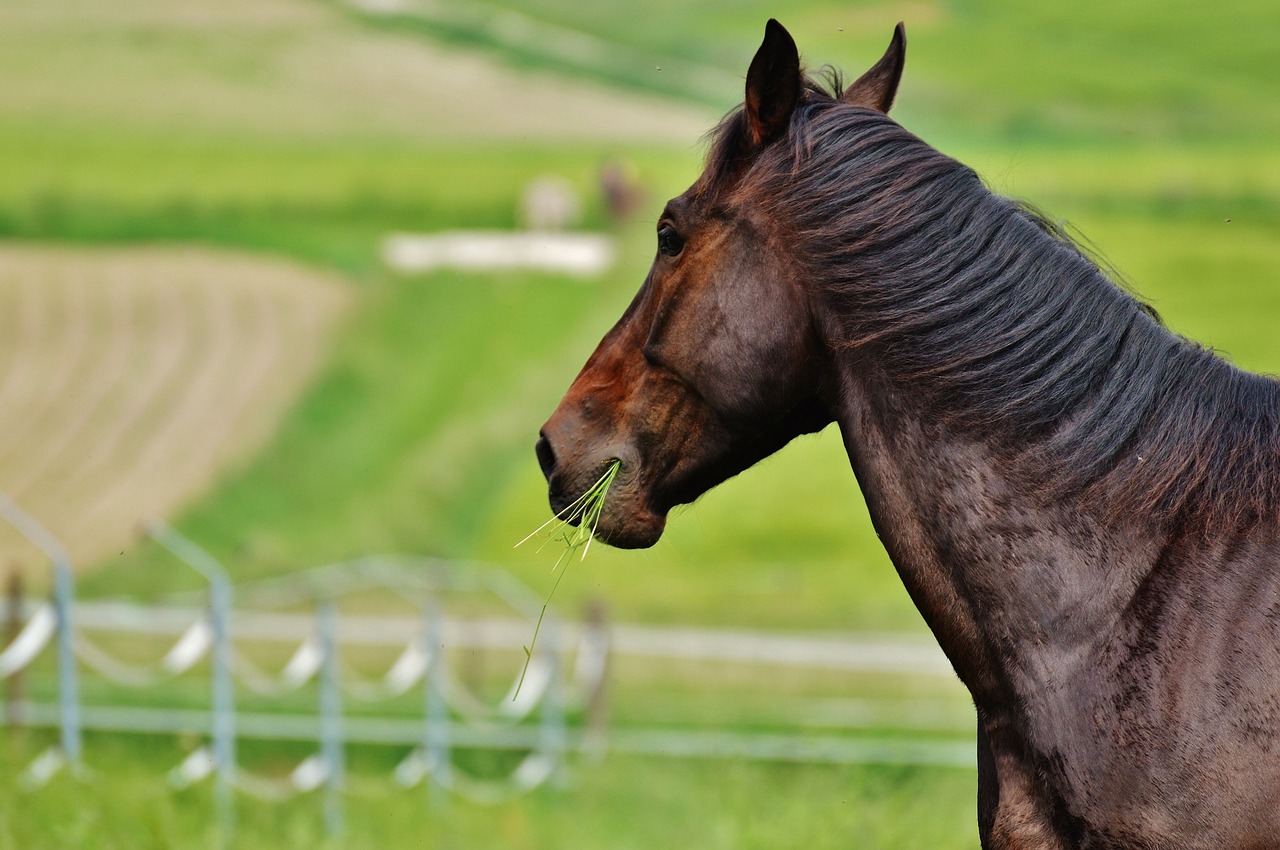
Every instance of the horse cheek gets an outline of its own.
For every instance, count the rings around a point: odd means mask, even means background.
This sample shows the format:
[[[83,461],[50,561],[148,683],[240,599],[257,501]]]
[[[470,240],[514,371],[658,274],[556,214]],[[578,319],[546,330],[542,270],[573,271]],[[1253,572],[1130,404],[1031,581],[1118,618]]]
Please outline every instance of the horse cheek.
[[[805,318],[807,309],[779,273],[763,279],[757,279],[729,294],[731,302],[720,307],[725,316],[734,317],[726,323],[717,359],[728,366],[727,371],[734,388],[735,403],[741,414],[750,419],[772,419],[795,404],[811,383],[804,380],[804,371],[814,359],[810,354],[812,343]]]

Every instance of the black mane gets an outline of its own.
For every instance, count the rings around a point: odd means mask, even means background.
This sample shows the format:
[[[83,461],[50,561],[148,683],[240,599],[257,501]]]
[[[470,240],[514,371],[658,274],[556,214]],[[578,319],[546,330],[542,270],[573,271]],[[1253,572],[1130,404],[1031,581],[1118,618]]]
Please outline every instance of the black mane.
[[[795,258],[843,322],[843,347],[870,353],[868,360],[947,423],[982,436],[1008,454],[1009,461],[1059,494],[1101,500],[1100,511],[1139,510],[1194,530],[1235,528],[1280,517],[1280,383],[1234,367],[1203,347],[1169,332],[1150,309],[1109,280],[1090,258],[1039,213],[988,191],[972,170],[937,151],[876,111],[844,104],[810,80],[785,137],[755,153],[744,140],[741,112],[730,114],[715,131],[700,192],[746,191],[789,231]]]

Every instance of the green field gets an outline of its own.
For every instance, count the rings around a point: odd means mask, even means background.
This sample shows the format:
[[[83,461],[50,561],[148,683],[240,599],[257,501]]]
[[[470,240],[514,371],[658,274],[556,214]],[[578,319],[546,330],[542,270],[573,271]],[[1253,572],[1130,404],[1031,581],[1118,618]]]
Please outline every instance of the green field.
[[[573,771],[570,792],[546,789],[497,808],[458,800],[432,800],[426,791],[400,791],[387,780],[352,779],[345,840],[326,838],[319,800],[313,796],[286,804],[240,803],[236,848],[313,847],[391,848],[396,847],[494,848],[509,850],[564,848],[638,850],[674,844],[717,850],[784,847],[844,848],[854,835],[859,846],[928,849],[977,846],[971,812],[972,778],[968,771],[926,771],[908,768],[877,769],[680,761],[612,756],[602,765]],[[16,789],[10,777],[17,759],[0,759],[0,847],[4,850],[88,850],[217,846],[208,788],[174,793],[156,779],[169,767],[176,748],[143,751],[119,739],[91,737],[87,743],[112,772],[87,786],[65,776],[34,796]],[[365,777],[391,766],[374,753],[354,752],[351,762]]]
[[[547,518],[545,489],[531,449],[538,427],[641,281],[651,254],[653,214],[698,173],[697,134],[740,96],[722,79],[742,76],[768,16],[788,24],[812,66],[830,62],[854,74],[879,55],[896,20],[906,20],[911,47],[895,117],[945,151],[976,166],[994,190],[1029,200],[1075,226],[1170,325],[1254,369],[1280,373],[1280,156],[1280,95],[1273,36],[1280,17],[1269,2],[1037,4],[968,0],[863,4],[821,2],[601,4],[489,0],[485,14],[373,16],[324,0],[169,4],[124,0],[87,13],[76,3],[15,0],[0,7],[0,237],[83,244],[198,243],[286,257],[345,274],[355,304],[323,370],[272,441],[250,465],[227,475],[174,522],[246,581],[383,550],[502,564],[539,592],[550,591],[552,557],[511,546]],[[568,791],[547,790],[493,811],[455,802],[439,812],[411,795],[351,806],[349,846],[559,847],[975,847],[971,771],[845,768],[617,758],[579,767]],[[665,539],[651,551],[626,553],[597,548],[565,578],[555,601],[572,614],[590,597],[606,597],[616,620],[809,630],[920,631],[923,627],[875,538],[835,433],[804,439],[674,515]],[[521,188],[539,174],[560,174],[584,193],[584,227],[606,227],[595,176],[605,159],[631,160],[648,196],[644,212],[619,230],[621,261],[600,282],[531,274],[391,276],[378,261],[378,241],[387,231],[513,226]],[[206,797],[168,792],[159,779],[177,752],[170,742],[91,738],[92,794],[67,781],[31,797],[0,779],[0,847],[175,847],[209,841]],[[192,586],[157,550],[141,544],[83,574],[82,595],[153,598]],[[240,846],[307,846],[322,840],[315,800],[291,807],[244,805]],[[489,24],[502,9],[597,38],[628,62],[590,62]],[[731,683],[707,674],[700,697],[672,703],[680,711],[742,699]],[[670,78],[672,68],[710,68],[712,83],[697,88]],[[2,776],[37,749],[35,739],[12,746]],[[460,78],[432,77],[452,61],[480,62]]]

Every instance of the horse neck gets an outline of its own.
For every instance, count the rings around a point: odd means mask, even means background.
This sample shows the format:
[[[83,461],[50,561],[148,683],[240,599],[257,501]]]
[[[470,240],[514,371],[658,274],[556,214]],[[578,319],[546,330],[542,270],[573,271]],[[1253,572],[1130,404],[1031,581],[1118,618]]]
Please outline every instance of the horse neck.
[[[875,373],[849,367],[844,372],[837,420],[876,529],[913,600],[978,703],[1001,704],[1018,693],[1070,681],[1073,667],[1088,663],[1101,636],[1112,630],[1161,545],[1157,533],[1103,525],[1065,501],[1047,499],[1007,472],[1007,467],[983,442],[927,420],[898,388],[866,376]]]

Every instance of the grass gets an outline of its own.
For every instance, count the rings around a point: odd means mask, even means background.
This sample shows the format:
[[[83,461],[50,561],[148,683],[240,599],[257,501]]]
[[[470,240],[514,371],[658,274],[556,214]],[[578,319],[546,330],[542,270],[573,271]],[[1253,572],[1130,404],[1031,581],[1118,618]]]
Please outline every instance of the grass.
[[[284,804],[266,804],[243,798],[237,801],[238,829],[231,848],[324,847],[389,847],[412,846],[534,848],[648,848],[677,842],[710,850],[794,846],[843,849],[854,835],[860,847],[944,850],[975,847],[971,771],[905,768],[827,767],[611,756],[602,763],[575,767],[564,790],[546,788],[497,808],[450,798],[441,808],[430,805],[428,791],[399,791],[387,776],[401,752],[370,749],[351,753],[346,833],[340,841],[324,836],[320,796],[312,794]],[[96,759],[90,780],[83,784],[63,775],[38,794],[18,790],[15,777],[45,739],[33,735],[0,753],[0,850],[70,850],[218,846],[209,784],[178,793],[164,786],[163,774],[182,757],[182,748],[164,740],[92,736],[85,743]],[[261,761],[266,754],[242,743],[246,759],[256,761],[260,770],[281,769],[295,753],[277,753],[275,765]]]
[[[684,138],[702,111],[632,97],[567,80],[550,80],[510,71],[486,59],[358,25],[338,7],[318,0],[235,0],[212,7],[195,0],[159,4],[152,0],[123,0],[86,15],[75,0],[13,0],[0,9],[0,128],[6,134],[36,132],[74,142],[130,137],[154,140],[252,141],[304,150],[312,145],[502,139],[510,141],[589,139],[612,142]]]
[[[633,162],[647,181],[673,189],[679,174],[696,162],[692,146],[594,145],[580,142],[560,145],[499,143],[311,142],[305,146],[250,140],[161,140],[147,137],[59,138],[31,129],[11,134],[0,133],[0,237],[65,240],[86,243],[157,241],[199,242],[290,256],[344,271],[358,282],[378,277],[380,240],[393,229],[415,232],[452,228],[510,228],[516,225],[521,193],[531,180],[547,173],[561,175],[585,200],[582,226],[604,227],[603,204],[594,188],[600,164],[613,156]]]
[[[659,129],[637,141],[638,121],[601,108],[594,135],[554,144],[548,127],[590,101],[575,84],[522,87],[539,69],[571,67],[547,51],[520,52],[481,30],[465,38],[511,65],[497,77],[477,68],[454,86],[424,86],[434,61],[428,25],[372,26],[337,4],[235,0],[205,8],[130,0],[85,11],[80,3],[19,1],[0,10],[0,235],[79,243],[201,242],[287,256],[345,272],[359,303],[323,374],[253,465],[226,474],[178,523],[244,580],[386,549],[500,563],[538,590],[547,589],[546,562],[510,542],[547,518],[545,486],[530,449],[538,427],[639,284],[653,248],[652,220],[623,227],[620,267],[594,285],[532,274],[387,276],[378,264],[377,242],[386,230],[511,226],[522,185],[545,172],[565,176],[587,199],[586,226],[605,226],[595,175],[607,157],[634,161],[646,190],[648,218],[697,174],[696,130],[673,135],[690,113],[625,104]],[[580,30],[632,52],[740,78],[769,15],[790,26],[807,58],[859,70],[882,52],[893,22],[905,18],[912,46],[896,117],[923,137],[978,168],[997,191],[1027,198],[1079,226],[1176,329],[1218,347],[1249,368],[1278,373],[1280,170],[1271,147],[1280,125],[1271,51],[1272,4],[1250,0],[1213,5],[996,3],[992,0],[861,5],[829,2],[648,4],[491,0],[491,5]],[[615,757],[579,769],[568,791],[544,791],[495,810],[453,801],[441,816],[412,793],[350,808],[350,846],[644,847],[676,844],[701,847],[860,846],[889,848],[974,846],[972,772],[771,765]],[[837,434],[807,437],[676,514],[658,548],[640,553],[595,549],[589,567],[565,577],[556,599],[568,611],[603,595],[617,620],[803,629],[924,630],[871,528]],[[207,788],[176,795],[157,783],[182,750],[168,740],[91,737],[88,750],[99,777],[88,789],[66,781],[34,797],[18,794],[11,779],[43,741],[13,742],[0,766],[0,847],[212,846]],[[749,673],[684,675],[652,668],[630,671],[619,692],[618,716],[774,728],[792,722]],[[154,596],[190,585],[161,552],[141,545],[81,580],[84,595]],[[239,847],[323,845],[316,799],[278,807],[243,803]],[[703,103],[703,96],[643,65],[616,71],[573,66],[574,74]],[[379,796],[388,755],[357,752],[361,788]],[[287,751],[247,750],[254,765],[283,764]],[[824,697],[870,687],[839,677]],[[710,111],[727,109],[741,93],[728,84]],[[463,110],[438,99],[460,91]]]
[[[550,602],[566,572],[566,568],[576,554],[584,561],[597,529],[609,490],[621,467],[621,462],[615,459],[608,466],[605,472],[578,498],[517,544],[517,548],[535,537],[545,536],[544,543],[537,548],[539,552],[549,544],[562,544],[563,548],[552,568],[558,575],[542,606],[529,644],[523,647],[525,662],[512,697],[513,701],[517,698],[529,668],[539,632]]]
[[[517,544],[517,548],[535,537],[543,537],[545,542],[537,548],[539,552],[549,544],[558,543],[564,546],[553,568],[553,572],[566,564],[578,553],[584,561],[597,529],[609,491],[621,467],[621,461],[615,459],[607,467],[604,473],[578,498]]]
[[[807,62],[816,68],[827,62],[856,75],[882,54],[896,21],[905,20],[910,41],[908,67],[897,109],[905,122],[933,141],[968,140],[987,146],[1119,143],[1268,141],[1280,130],[1280,107],[1270,70],[1275,7],[1266,0],[1233,0],[1209,8],[1138,0],[1118,6],[1098,0],[1064,6],[1024,0],[951,0],[847,3],[830,0],[690,4],[672,0],[657,0],[636,16],[619,0],[595,4],[588,10],[568,0],[486,0],[483,13],[455,0],[394,17],[376,16],[373,21],[483,49],[530,67],[549,68],[719,106],[741,97],[740,81],[769,17],[777,17],[791,30]],[[516,12],[532,22],[577,32],[602,41],[605,55],[588,62],[535,27],[499,27],[503,12]],[[690,78],[657,70],[665,63],[704,67],[716,72],[713,85],[694,85]]]

